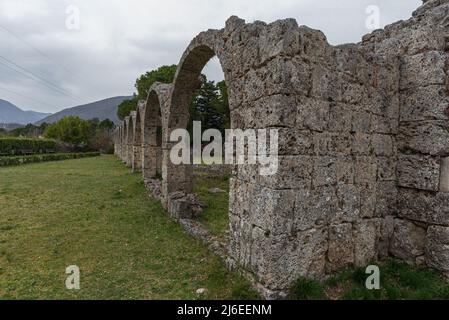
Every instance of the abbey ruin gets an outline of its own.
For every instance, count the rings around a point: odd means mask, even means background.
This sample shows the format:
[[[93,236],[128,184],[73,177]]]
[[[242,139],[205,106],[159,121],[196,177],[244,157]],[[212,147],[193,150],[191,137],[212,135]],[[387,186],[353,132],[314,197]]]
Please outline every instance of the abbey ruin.
[[[298,277],[320,278],[350,266],[365,266],[371,262],[392,256],[414,264],[425,264],[449,275],[449,0],[428,0],[406,21],[400,21],[365,36],[360,43],[330,46],[322,32],[298,25],[294,19],[281,20],[268,24],[257,21],[250,24],[236,17],[231,17],[223,30],[209,30],[200,34],[192,41],[180,60],[174,82],[170,84],[154,84],[147,98],[115,131],[116,153],[134,172],[141,171],[144,179],[152,179],[161,174],[160,198],[170,215],[178,219],[191,218],[192,166],[174,166],[168,157],[172,146],[168,139],[173,129],[186,128],[189,117],[188,107],[195,89],[200,85],[199,76],[206,63],[216,55],[220,61],[228,88],[232,128],[279,128],[279,170],[275,176],[259,176],[256,165],[235,166],[231,179],[229,208],[230,236],[228,266],[238,269],[253,279],[266,298],[280,298]]]

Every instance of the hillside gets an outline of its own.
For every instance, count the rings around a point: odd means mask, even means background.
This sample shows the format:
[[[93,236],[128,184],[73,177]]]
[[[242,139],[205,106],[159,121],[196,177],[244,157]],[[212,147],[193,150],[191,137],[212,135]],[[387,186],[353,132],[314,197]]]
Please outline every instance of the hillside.
[[[5,100],[0,99],[0,123],[7,124],[13,123],[16,124],[20,124],[25,125],[29,123],[33,123],[42,119],[50,115],[49,113],[42,113],[31,111],[24,111],[19,108],[13,104]]]
[[[57,121],[66,116],[77,116],[83,119],[87,120],[95,118],[102,120],[109,119],[115,123],[119,122],[117,115],[117,108],[120,103],[125,100],[132,97],[120,96],[118,97],[114,97],[87,104],[66,109],[49,116],[36,122],[37,126],[45,122],[48,123],[53,123]]]

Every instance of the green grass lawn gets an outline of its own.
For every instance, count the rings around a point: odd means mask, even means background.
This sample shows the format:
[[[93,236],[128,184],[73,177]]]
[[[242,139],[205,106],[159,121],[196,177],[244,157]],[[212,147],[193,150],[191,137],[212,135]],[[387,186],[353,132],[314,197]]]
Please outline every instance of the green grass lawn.
[[[199,197],[202,203],[206,205],[199,219],[200,223],[214,236],[223,237],[229,229],[229,217],[228,213],[229,203],[229,174],[212,174],[203,172],[198,170],[194,172],[194,180],[193,178],[194,191]],[[223,193],[216,193],[214,194],[209,191],[214,188],[218,188],[224,191]]]
[[[0,168],[0,298],[5,299],[226,299],[254,298],[258,296],[250,288],[249,283],[238,275],[228,271],[221,260],[210,252],[205,245],[185,233],[176,221],[169,219],[159,203],[149,197],[139,174],[131,174],[120,161],[110,155],[94,158],[35,164],[18,167]],[[65,268],[70,265],[78,265],[81,271],[81,291],[72,291],[65,289]],[[220,217],[216,230],[222,230],[227,217]],[[208,289],[201,297],[195,291],[200,288]],[[213,211],[213,206],[207,209]]]

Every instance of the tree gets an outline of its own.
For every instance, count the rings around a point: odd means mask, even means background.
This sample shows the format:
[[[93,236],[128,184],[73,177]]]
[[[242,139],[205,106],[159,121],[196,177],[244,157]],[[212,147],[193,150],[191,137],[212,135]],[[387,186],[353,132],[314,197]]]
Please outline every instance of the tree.
[[[12,136],[17,137],[37,137],[41,135],[43,131],[41,131],[40,127],[30,124],[29,124],[24,127],[17,128],[13,130],[11,130],[9,134]]]
[[[86,144],[89,138],[90,134],[90,129],[91,127],[89,121],[84,120],[78,117],[72,116],[68,116],[63,118],[57,122],[48,126],[45,132],[45,137],[65,142],[76,145]]]
[[[217,87],[219,91],[219,95],[218,99],[219,101],[217,105],[218,109],[218,111],[222,116],[223,117],[222,128],[223,134],[225,129],[230,129],[231,127],[230,113],[228,97],[228,89],[225,81],[223,80],[217,83]]]
[[[113,129],[114,129],[115,125],[114,122],[108,119],[106,119],[102,121],[98,124],[99,129],[110,131]]]
[[[148,91],[155,82],[168,83],[172,83],[177,69],[177,65],[171,65],[169,66],[163,66],[155,70],[147,72],[139,77],[136,81],[135,87],[137,90],[137,96],[139,100],[147,98]]]
[[[210,129],[218,129],[224,134],[225,129],[230,128],[230,119],[226,85],[224,81],[215,84],[215,81],[208,81],[205,75],[202,75],[202,83],[201,88],[196,91],[189,109],[190,117],[188,128],[189,133],[192,134],[192,129],[193,121],[201,121],[203,131]]]
[[[135,97],[130,100],[124,100],[118,107],[117,111],[117,115],[120,120],[124,120],[125,118],[126,117],[130,115],[130,112],[137,109],[137,103],[138,101],[137,96],[133,96]]]
[[[149,71],[142,75],[136,80],[135,87],[137,90],[137,94],[134,94],[133,99],[123,101],[118,107],[117,116],[122,120],[129,115],[131,111],[137,110],[137,105],[139,100],[147,100],[148,91],[155,82],[167,83],[171,83],[173,82],[177,67],[178,66],[174,65],[169,66],[163,66],[155,70]]]

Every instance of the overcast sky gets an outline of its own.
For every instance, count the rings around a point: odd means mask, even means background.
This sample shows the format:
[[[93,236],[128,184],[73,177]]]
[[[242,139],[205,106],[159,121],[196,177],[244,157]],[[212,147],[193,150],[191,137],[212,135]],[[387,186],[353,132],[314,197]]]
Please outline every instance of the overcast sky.
[[[379,8],[380,26],[410,17],[413,10],[421,4],[421,0],[227,0],[158,0],[0,0],[0,99],[8,100],[23,109],[45,112],[55,112],[68,107],[120,95],[131,95],[134,91],[135,79],[144,72],[165,64],[177,64],[184,50],[195,35],[210,28],[222,28],[227,18],[234,14],[250,22],[257,20],[268,22],[284,18],[295,18],[299,24],[322,30],[332,45],[350,42],[359,42],[363,35],[370,32],[366,25],[368,6],[375,5]],[[205,73],[210,79],[220,80],[222,76],[218,61],[212,61],[206,68]],[[76,18],[79,9],[79,26]]]

